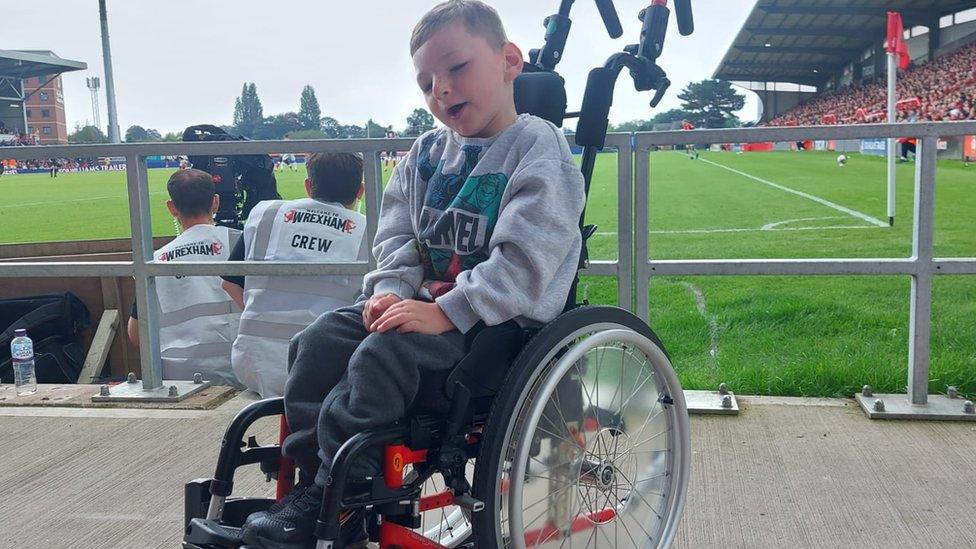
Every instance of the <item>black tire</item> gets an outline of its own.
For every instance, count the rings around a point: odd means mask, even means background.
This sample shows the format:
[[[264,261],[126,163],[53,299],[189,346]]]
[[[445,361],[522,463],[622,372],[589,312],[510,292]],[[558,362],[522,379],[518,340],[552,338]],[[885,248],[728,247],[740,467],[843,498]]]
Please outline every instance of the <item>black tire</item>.
[[[610,329],[627,329],[636,332],[650,340],[663,351],[663,345],[646,323],[624,309],[608,306],[584,306],[563,314],[542,328],[525,346],[510,370],[490,410],[474,475],[473,492],[475,497],[485,503],[485,509],[473,515],[473,532],[476,546],[485,548],[504,547],[504,539],[500,539],[498,509],[501,495],[497,487],[505,451],[504,446],[510,424],[515,420],[527,391],[542,375],[549,365],[543,362],[553,349],[574,333],[592,326],[594,332]]]

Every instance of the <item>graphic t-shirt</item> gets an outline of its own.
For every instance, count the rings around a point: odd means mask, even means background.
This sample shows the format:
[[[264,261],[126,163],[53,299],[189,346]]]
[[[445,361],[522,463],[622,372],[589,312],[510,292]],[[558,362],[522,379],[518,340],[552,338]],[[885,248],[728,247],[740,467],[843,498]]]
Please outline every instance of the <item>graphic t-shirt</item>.
[[[426,135],[419,151],[417,173],[427,185],[419,224],[418,241],[423,262],[427,293],[424,297],[435,298],[452,289],[457,275],[486,260],[488,256],[488,243],[497,220],[501,200],[509,178],[503,173],[489,173],[471,176],[488,145],[463,145],[457,162],[450,166],[442,156],[434,165],[432,153],[436,155],[444,146],[445,134]]]

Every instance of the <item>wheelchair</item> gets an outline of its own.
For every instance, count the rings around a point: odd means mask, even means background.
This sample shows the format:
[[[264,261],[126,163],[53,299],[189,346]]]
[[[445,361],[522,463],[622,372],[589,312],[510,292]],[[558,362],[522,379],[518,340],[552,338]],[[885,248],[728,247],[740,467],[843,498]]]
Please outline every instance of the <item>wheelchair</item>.
[[[339,517],[342,510],[366,509],[368,532],[381,549],[532,547],[668,547],[673,539],[684,504],[690,466],[689,420],[683,393],[663,344],[645,322],[621,308],[577,303],[575,281],[562,314],[539,329],[524,329],[512,321],[491,327],[479,326],[467,335],[467,354],[452,370],[425,379],[410,413],[392,426],[353,435],[336,454],[311,548],[338,548]],[[243,548],[240,527],[249,514],[268,508],[275,500],[233,496],[234,476],[237,468],[254,464],[277,483],[278,499],[294,486],[294,465],[280,452],[280,443],[288,433],[282,398],[254,402],[236,416],[224,434],[214,476],[185,484],[185,549]],[[614,81],[622,68],[629,68],[635,79],[660,91],[668,86],[661,70],[634,48],[611,58],[606,67],[591,72],[577,129],[577,143],[584,146],[582,168],[588,192],[596,154],[604,145]],[[539,115],[560,126],[567,115],[565,86],[545,48],[531,52],[532,68],[516,80],[517,110]],[[279,444],[262,445],[244,435],[255,420],[282,415]],[[354,462],[377,453],[381,456],[382,474],[363,480],[350,477]],[[580,221],[583,243],[579,268],[587,266],[586,240],[597,229]],[[570,3],[564,1],[559,16],[567,16]]]

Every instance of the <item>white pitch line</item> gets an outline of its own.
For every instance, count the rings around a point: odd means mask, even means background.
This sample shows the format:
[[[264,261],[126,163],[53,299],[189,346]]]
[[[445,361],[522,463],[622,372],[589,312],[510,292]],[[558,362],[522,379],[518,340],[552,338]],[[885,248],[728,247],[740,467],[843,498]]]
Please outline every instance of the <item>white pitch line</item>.
[[[888,224],[874,217],[840,205],[825,199],[781,185],[735,169],[703,158],[699,158],[700,161],[737,174],[755,181],[810,200],[831,208],[861,219],[879,227],[888,227]]]
[[[761,230],[777,230],[777,228],[783,225],[799,222],[808,221],[818,221],[825,220],[842,219],[838,216],[833,216],[829,217],[820,217],[804,218],[792,219],[770,223],[762,226]]]
[[[49,205],[66,204],[101,200],[118,199],[126,200],[129,198],[125,195],[120,195],[118,196],[110,196],[88,197],[75,199],[56,201],[39,202],[19,204],[8,204],[4,206],[9,208],[29,206],[38,206]],[[157,195],[167,194],[166,191],[149,192],[150,196]]]
[[[805,227],[777,228],[772,229],[760,228],[737,228],[715,229],[698,229],[676,230],[655,230],[649,231],[649,234],[700,234],[723,233],[767,232],[794,231],[828,230],[865,229],[875,229],[881,227],[865,225],[859,225],[855,226],[839,226]],[[595,236],[616,236],[618,232],[604,232],[595,232]]]

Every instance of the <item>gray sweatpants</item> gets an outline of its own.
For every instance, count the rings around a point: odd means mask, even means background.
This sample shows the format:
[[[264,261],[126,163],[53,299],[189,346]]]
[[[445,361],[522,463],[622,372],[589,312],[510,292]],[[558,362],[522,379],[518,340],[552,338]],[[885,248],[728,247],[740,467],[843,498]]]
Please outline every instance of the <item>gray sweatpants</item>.
[[[464,355],[465,336],[457,331],[434,335],[412,333],[400,334],[393,330],[386,333],[369,333],[362,324],[363,304],[359,303],[323,315],[291,340],[288,361],[288,375],[284,391],[285,412],[291,432],[284,442],[282,451],[307,473],[317,470],[315,483],[325,487],[332,465],[332,459],[342,444],[354,435],[365,430],[386,426],[403,417],[417,395],[422,372],[450,369]],[[352,471],[356,477],[372,476],[379,472],[379,455],[375,454],[366,462],[357,464]]]

